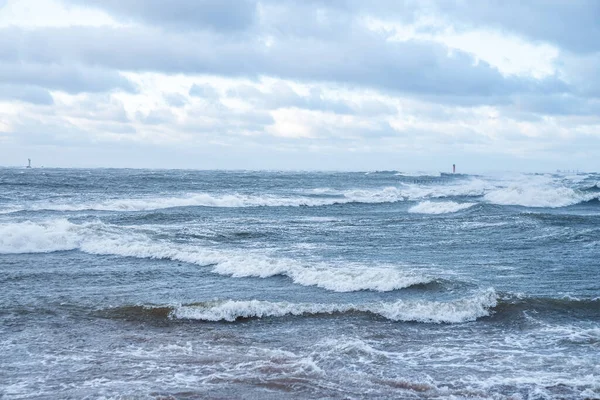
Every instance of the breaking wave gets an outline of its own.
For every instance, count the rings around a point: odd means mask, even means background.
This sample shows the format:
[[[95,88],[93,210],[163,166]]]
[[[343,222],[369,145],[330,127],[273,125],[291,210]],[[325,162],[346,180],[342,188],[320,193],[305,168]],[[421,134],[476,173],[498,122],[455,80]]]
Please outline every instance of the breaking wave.
[[[102,313],[119,318],[138,319],[156,318],[161,319],[167,318],[176,319],[210,321],[223,321],[232,322],[239,319],[292,316],[304,316],[330,314],[367,313],[377,315],[392,321],[397,321],[431,323],[460,323],[472,321],[490,315],[490,310],[497,305],[497,296],[495,290],[490,288],[471,297],[445,302],[419,300],[409,301],[400,300],[395,302],[380,302],[361,304],[288,303],[253,300],[241,301],[235,300],[215,301],[168,307],[129,306],[106,310]]]
[[[145,211],[178,207],[188,207],[192,206],[203,207],[235,208],[250,207],[285,207],[318,206],[353,203],[381,203],[396,202],[406,200],[410,194],[392,186],[375,190],[350,190],[325,196],[306,195],[302,196],[254,195],[247,195],[238,193],[221,195],[204,193],[188,194],[189,195],[154,198],[122,199],[113,199],[94,203],[90,202],[74,204],[42,203],[27,207],[23,207],[14,211],[30,210],[37,211],[45,210],[54,211],[84,211],[88,210],[101,211]]]
[[[338,190],[327,188],[320,188],[308,190],[302,190],[297,194],[290,195],[264,194],[245,194],[235,193],[229,194],[191,193],[186,195],[142,198],[130,198],[112,199],[96,202],[65,203],[55,202],[36,203],[25,206],[14,207],[1,212],[6,213],[21,211],[127,211],[145,211],[178,207],[208,207],[231,208],[254,207],[282,207],[323,206],[353,203],[378,204],[420,200],[430,198],[442,198],[456,196],[482,196],[489,188],[489,184],[475,178],[460,184],[447,184],[427,186],[400,183],[399,186],[393,186],[371,189],[356,189]]]
[[[240,319],[295,316],[308,316],[363,313],[377,315],[392,321],[435,323],[459,323],[473,321],[479,318],[490,316],[513,319],[527,310],[539,315],[576,314],[582,318],[591,318],[595,320],[600,316],[600,298],[590,299],[558,298],[528,298],[500,296],[492,287],[469,296],[447,302],[422,300],[400,300],[393,302],[375,302],[360,304],[336,303],[306,303],[276,302],[257,300],[218,300],[179,305],[170,305],[150,306],[136,305],[117,307],[101,310],[100,314],[107,317],[135,320],[168,319],[183,320],[218,321],[232,322]],[[596,328],[589,332],[597,335],[598,329]]]
[[[288,258],[275,258],[258,252],[217,250],[189,245],[150,240],[147,236],[98,222],[80,224],[74,224],[64,219],[58,219],[37,224],[31,222],[0,224],[0,253],[37,253],[77,249],[90,254],[113,255],[128,257],[171,260],[191,263],[212,268],[212,272],[236,278],[247,277],[267,278],[280,275],[290,278],[294,283],[304,286],[315,286],[335,292],[348,292],[366,290],[385,292],[433,282],[434,279],[409,270],[404,270],[397,266],[385,265],[368,266],[348,263],[341,265],[323,262],[303,262]]]
[[[469,208],[476,203],[459,203],[450,201],[446,202],[440,202],[424,201],[412,207],[407,210],[411,213],[432,214],[437,214],[452,213],[460,211]]]
[[[315,286],[328,290],[338,292],[347,292],[365,290],[369,290],[385,292],[431,282],[433,279],[390,267],[338,266],[322,262],[318,263],[305,264],[292,259],[270,257],[265,255],[230,251],[217,251],[209,249],[198,249],[194,250],[165,243],[147,242],[136,242],[122,243],[122,241],[110,239],[85,243],[80,247],[82,251],[94,254],[110,254],[141,258],[166,259],[187,262],[203,266],[212,266],[212,272],[236,278],[252,277],[267,278],[275,276],[287,276],[295,283],[304,286]]]
[[[398,172],[394,174],[395,176],[414,177],[430,177],[437,178],[442,176],[441,172],[433,172],[421,171],[417,171],[415,172]]]
[[[540,178],[534,179],[530,177],[528,180],[524,180],[513,182],[504,187],[496,188],[488,192],[484,195],[483,199],[493,204],[502,205],[513,205],[529,207],[536,207],[553,208],[564,207],[586,202],[598,198],[600,194],[590,190],[587,191],[574,189],[570,187],[563,186],[551,180]]]
[[[10,223],[0,224],[0,254],[37,253],[71,250],[78,248],[80,239],[77,225],[71,223],[65,219],[60,219],[38,223],[34,223],[29,221],[18,223]]]
[[[338,189],[329,187],[319,188],[296,188],[287,193],[214,193],[204,192],[198,193],[176,194],[154,197],[73,200],[69,199],[22,204],[16,203],[7,205],[0,213],[7,214],[22,211],[123,211],[127,212],[146,211],[179,207],[215,207],[220,208],[325,206],[354,203],[369,204],[379,204],[412,201],[423,202],[420,206],[411,208],[412,212],[434,213],[454,212],[455,204],[471,204],[473,198],[497,205],[513,205],[529,207],[563,207],[595,200],[600,198],[600,190],[597,183],[590,186],[576,188],[572,184],[551,176],[541,175],[517,175],[502,179],[487,178],[471,176],[460,180],[433,180],[420,183],[398,182],[389,187]],[[431,201],[437,199],[452,199],[445,207]]]

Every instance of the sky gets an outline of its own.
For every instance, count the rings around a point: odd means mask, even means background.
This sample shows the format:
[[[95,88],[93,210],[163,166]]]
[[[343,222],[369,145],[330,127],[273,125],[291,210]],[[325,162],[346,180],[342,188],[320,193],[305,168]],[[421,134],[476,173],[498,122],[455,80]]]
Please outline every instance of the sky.
[[[0,0],[0,166],[24,166],[31,157],[33,166],[225,169],[450,171],[454,163],[458,172],[512,171],[541,172],[560,170],[600,171],[600,2],[596,0],[370,0]]]

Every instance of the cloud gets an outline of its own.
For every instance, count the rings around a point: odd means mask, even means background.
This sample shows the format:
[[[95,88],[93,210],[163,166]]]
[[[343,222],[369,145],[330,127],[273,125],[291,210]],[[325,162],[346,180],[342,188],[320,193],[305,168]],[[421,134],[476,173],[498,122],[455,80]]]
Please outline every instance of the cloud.
[[[440,163],[463,153],[485,164],[489,157],[561,157],[560,150],[581,154],[579,143],[593,144],[600,121],[600,61],[598,3],[593,0],[550,1],[483,0],[474,2],[361,0],[176,0],[169,2],[154,0],[62,0],[63,5],[52,0],[28,17],[25,6],[13,23],[8,13],[0,13],[0,128],[4,145],[8,137],[15,146],[89,146],[91,155],[98,143],[109,146],[126,142],[139,152],[155,146],[194,152],[222,167],[230,165],[225,154],[254,157],[247,165],[289,166],[294,158],[299,166],[313,165],[302,158],[313,153],[322,166],[339,164],[327,156],[334,155],[350,169],[360,165],[346,153],[363,154],[362,165],[435,158]],[[56,23],[47,23],[40,17],[46,11]],[[567,136],[578,143],[561,147]],[[167,162],[181,164],[177,155]]]
[[[13,142],[30,146],[74,146],[91,143],[91,135],[85,130],[62,119],[58,119],[40,118],[28,116],[24,116],[13,122],[8,136]]]
[[[174,30],[208,28],[218,31],[237,31],[246,29],[252,25],[256,18],[256,2],[245,0],[173,0],[166,2],[162,0],[95,0],[89,1],[85,0],[70,0],[71,2],[82,5],[101,8],[115,17],[127,20],[139,21],[155,25],[162,25]]]
[[[218,96],[218,94],[214,88],[210,85],[206,84],[193,84],[188,92],[190,96],[204,98],[209,99],[214,98]]]
[[[138,120],[144,124],[151,125],[158,125],[171,123],[175,121],[175,115],[168,109],[154,109],[145,114],[138,111],[136,114],[137,121]]]
[[[593,0],[575,0],[571,1],[555,0],[530,0],[526,1],[512,0],[479,0],[471,2],[450,2],[438,1],[434,2],[441,14],[451,20],[460,21],[468,26],[473,26],[498,29],[516,33],[536,41],[544,41],[555,44],[569,51],[587,53],[600,51],[600,2]]]
[[[173,128],[192,133],[215,133],[215,139],[221,139],[226,136],[231,136],[238,137],[246,135],[260,135],[265,133],[265,129],[270,125],[274,123],[274,119],[270,113],[262,110],[250,110],[246,111],[237,109],[232,109],[225,106],[221,102],[216,102],[209,105],[197,105],[190,108],[183,119]]]
[[[558,94],[560,95],[538,96],[521,96],[515,99],[515,109],[546,115],[571,115],[575,116],[580,115],[600,115],[600,100],[594,99],[588,99],[566,94]]]
[[[54,102],[52,95],[46,90],[38,87],[27,85],[4,84],[0,84],[0,99],[7,100],[14,100],[26,102],[38,105],[52,105]]]
[[[109,122],[107,123],[102,123],[95,126],[99,131],[111,133],[121,135],[126,135],[138,133],[137,132],[136,128],[129,124],[121,123],[115,123]]]
[[[333,82],[407,93],[427,94],[431,96],[497,96],[520,92],[544,92],[562,90],[563,83],[557,79],[538,80],[503,76],[495,69],[483,62],[478,62],[465,52],[455,51],[450,54],[444,45],[418,41],[390,42],[380,35],[357,28],[347,31],[349,37],[343,41],[315,40],[297,37],[285,39],[267,48],[257,37],[229,37],[205,32],[183,35],[169,34],[148,28],[76,28],[64,29],[41,29],[33,32],[22,30],[0,30],[0,37],[9,39],[0,39],[7,52],[20,54],[20,61],[26,63],[45,61],[49,63],[69,61],[75,64],[93,65],[110,70],[133,71],[160,71],[166,73],[215,74],[223,76],[256,78],[265,75],[305,81]],[[117,79],[118,75],[100,76],[96,78],[102,88],[127,83]],[[100,75],[102,70],[92,70]]]
[[[577,90],[577,94],[583,97],[591,97],[600,99],[600,77],[598,73],[600,70],[600,52],[594,54],[576,55],[569,55],[562,60],[562,69],[568,80]]]
[[[130,121],[123,103],[109,94],[103,93],[98,94],[89,94],[70,99],[68,103],[60,102],[55,108],[55,114],[66,116],[72,118],[82,119],[90,121],[101,121],[111,123],[126,123]]]
[[[354,112],[352,105],[347,102],[326,98],[322,90],[317,87],[312,87],[307,95],[301,95],[288,84],[281,81],[277,81],[264,91],[247,84],[243,84],[229,90],[228,96],[238,98],[250,103],[257,107],[270,110],[292,107],[313,110],[327,111],[339,114],[348,114]]]
[[[163,96],[168,105],[175,107],[182,107],[188,103],[187,97],[179,93],[165,93]]]
[[[59,90],[70,93],[95,92],[102,92],[117,89],[132,92],[136,90],[134,85],[117,71],[100,68],[71,65],[28,63],[16,62],[10,63],[0,62],[0,83],[35,86],[51,90]]]

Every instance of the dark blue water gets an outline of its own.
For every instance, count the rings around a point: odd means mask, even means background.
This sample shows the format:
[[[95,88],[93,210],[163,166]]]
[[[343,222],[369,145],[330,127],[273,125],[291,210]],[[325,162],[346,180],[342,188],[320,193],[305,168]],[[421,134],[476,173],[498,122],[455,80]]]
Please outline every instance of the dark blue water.
[[[508,174],[491,176],[404,174],[397,172],[324,173],[115,170],[0,169],[0,397],[10,399],[102,398],[261,398],[571,399],[600,399],[600,174]]]

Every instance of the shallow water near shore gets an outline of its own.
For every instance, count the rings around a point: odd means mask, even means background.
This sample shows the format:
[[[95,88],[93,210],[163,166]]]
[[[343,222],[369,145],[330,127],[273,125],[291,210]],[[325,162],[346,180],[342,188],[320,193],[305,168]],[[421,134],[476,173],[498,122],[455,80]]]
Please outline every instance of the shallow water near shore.
[[[148,170],[0,169],[0,397],[10,399],[82,398],[256,398],[573,399],[600,399],[600,174],[499,174],[487,176],[389,171],[356,173]]]

